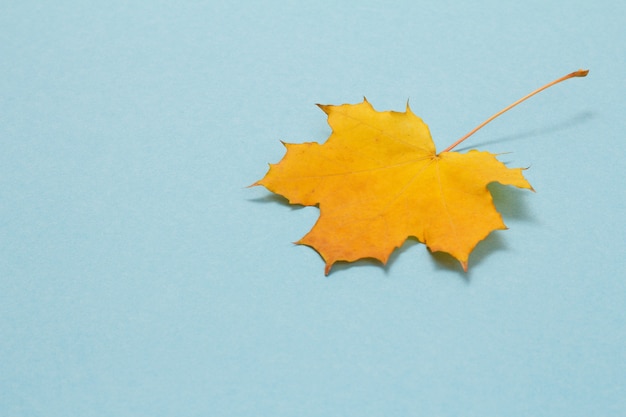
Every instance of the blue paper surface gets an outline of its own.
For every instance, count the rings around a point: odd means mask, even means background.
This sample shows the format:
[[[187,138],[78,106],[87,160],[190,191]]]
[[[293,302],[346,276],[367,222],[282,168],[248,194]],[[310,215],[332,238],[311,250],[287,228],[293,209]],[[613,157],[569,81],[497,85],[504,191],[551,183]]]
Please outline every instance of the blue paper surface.
[[[315,1],[208,2],[184,1],[35,2],[26,0],[0,6],[0,412],[3,416],[391,416],[616,416],[626,414],[626,270],[624,229],[626,130],[626,4],[618,1],[439,2]],[[365,95],[377,110],[404,110],[406,103],[428,124],[440,150],[500,109],[547,82],[579,68],[590,68],[590,75],[551,88],[491,123],[461,146],[496,152],[510,167],[522,166],[536,193],[495,186],[496,203],[510,230],[495,232],[473,252],[467,274],[448,256],[429,253],[425,246],[412,240],[395,252],[387,266],[367,261],[337,265],[326,278],[322,259],[311,248],[292,245],[315,224],[318,209],[290,206],[261,187],[247,188],[285,154],[281,142],[324,141],[330,132],[325,116],[314,104],[358,103]]]

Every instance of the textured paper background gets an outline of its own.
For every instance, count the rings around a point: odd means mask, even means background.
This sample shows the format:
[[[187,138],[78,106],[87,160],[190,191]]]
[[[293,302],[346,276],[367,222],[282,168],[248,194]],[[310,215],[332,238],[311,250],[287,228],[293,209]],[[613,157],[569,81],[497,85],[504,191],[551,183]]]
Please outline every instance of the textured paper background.
[[[0,412],[7,416],[393,416],[558,416],[621,415],[626,412],[626,301],[624,224],[626,132],[626,7],[619,1],[438,2],[294,1],[228,2],[227,1],[8,2],[0,7]],[[261,188],[245,189],[285,152],[280,142],[324,141],[329,133],[324,116],[314,103],[357,103],[365,96],[378,110],[403,110],[407,101],[428,124],[440,150],[501,108],[550,80],[582,67],[592,70],[587,78],[571,80],[543,93],[494,122],[467,142],[467,146],[499,153],[510,166],[525,166],[536,193],[496,188],[498,206],[511,230],[495,233],[473,253],[467,275],[448,257],[429,254],[424,246],[413,241],[397,251],[386,268],[370,262],[338,266],[325,278],[322,259],[311,249],[292,245],[317,219],[317,209],[290,207]]]

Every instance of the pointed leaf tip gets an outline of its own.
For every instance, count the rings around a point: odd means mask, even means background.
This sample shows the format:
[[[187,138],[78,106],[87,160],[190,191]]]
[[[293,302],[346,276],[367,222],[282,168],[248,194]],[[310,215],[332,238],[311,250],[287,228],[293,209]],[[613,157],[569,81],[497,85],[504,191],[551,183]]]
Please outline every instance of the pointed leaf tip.
[[[317,105],[324,113],[329,114],[329,110],[332,105],[327,105],[316,103],[316,107]]]
[[[409,100],[407,99],[406,107],[405,112],[405,113],[410,115],[415,116],[415,114],[410,107]]]
[[[364,95],[363,100],[363,102],[362,103],[367,105],[370,109],[374,110],[373,106],[372,105],[367,99]]]

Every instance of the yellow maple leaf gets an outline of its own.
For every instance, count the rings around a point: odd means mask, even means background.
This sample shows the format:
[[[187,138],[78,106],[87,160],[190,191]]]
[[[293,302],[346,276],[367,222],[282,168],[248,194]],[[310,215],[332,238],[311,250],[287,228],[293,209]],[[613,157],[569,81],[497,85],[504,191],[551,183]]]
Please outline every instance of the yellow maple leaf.
[[[414,236],[431,250],[450,253],[467,270],[469,254],[491,231],[507,228],[494,205],[487,184],[494,182],[532,190],[531,186],[523,176],[521,168],[508,168],[491,153],[473,150],[463,154],[449,150],[497,116],[522,101],[555,83],[574,76],[585,76],[586,72],[577,71],[537,90],[498,113],[441,153],[437,153],[427,125],[407,107],[405,112],[376,111],[367,100],[355,105],[319,105],[326,114],[333,132],[325,143],[284,144],[288,152],[278,164],[272,164],[264,178],[255,183],[287,198],[291,204],[320,207],[320,217],[310,232],[297,242],[314,248],[326,262],[326,275],[335,262],[373,258],[385,263],[394,249],[401,246],[409,236]]]

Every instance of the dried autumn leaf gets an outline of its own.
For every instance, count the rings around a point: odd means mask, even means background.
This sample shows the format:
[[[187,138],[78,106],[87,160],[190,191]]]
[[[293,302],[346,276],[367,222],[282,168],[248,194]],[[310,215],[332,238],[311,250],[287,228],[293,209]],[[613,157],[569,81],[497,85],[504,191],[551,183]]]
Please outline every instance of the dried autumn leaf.
[[[461,139],[441,153],[437,153],[427,125],[407,107],[405,112],[386,111],[378,113],[365,98],[361,104],[319,105],[326,114],[333,133],[325,143],[284,144],[288,150],[279,164],[272,164],[264,178],[255,183],[287,198],[291,204],[320,207],[320,217],[310,232],[297,242],[314,248],[326,262],[326,275],[335,262],[373,258],[385,263],[394,249],[401,246],[411,235],[428,246],[430,250],[446,252],[456,258],[467,271],[469,256],[475,245],[493,231],[507,228],[494,205],[487,184],[494,182],[532,190],[531,186],[523,176],[521,168],[508,168],[491,153],[473,150],[465,154],[449,151],[468,136]],[[508,107],[509,108],[547,87],[545,86]],[[501,113],[501,111],[469,134],[474,132]],[[584,76],[577,72],[568,76]]]

